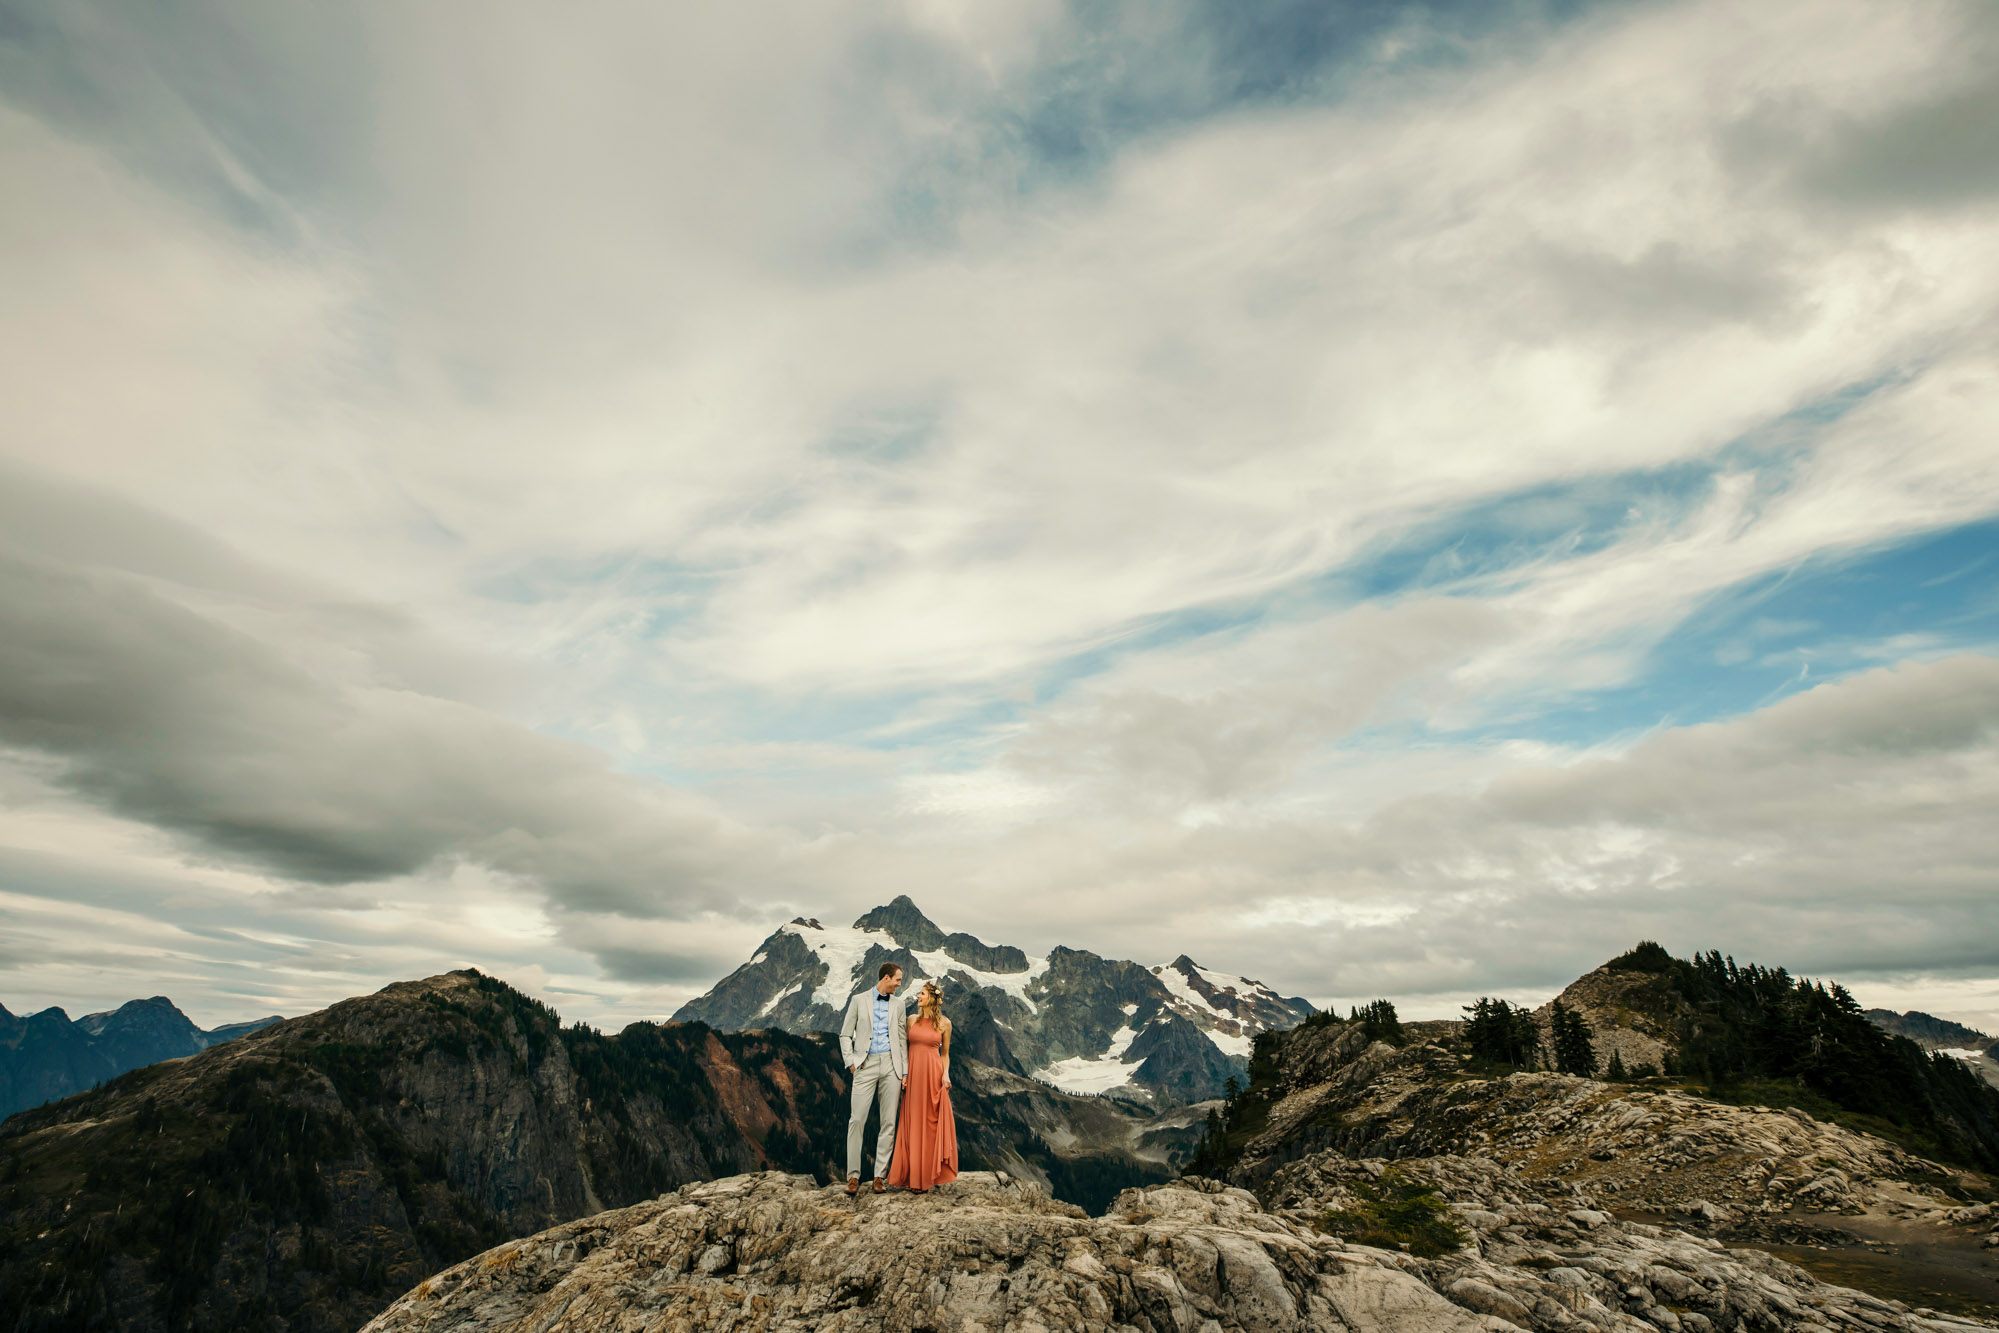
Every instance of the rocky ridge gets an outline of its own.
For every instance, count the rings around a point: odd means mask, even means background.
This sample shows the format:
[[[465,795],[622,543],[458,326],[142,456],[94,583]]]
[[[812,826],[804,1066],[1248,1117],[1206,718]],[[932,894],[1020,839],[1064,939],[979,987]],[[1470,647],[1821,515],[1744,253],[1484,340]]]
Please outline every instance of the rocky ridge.
[[[1618,1084],[1540,1071],[1482,1076],[1453,1043],[1453,1024],[1411,1024],[1403,1048],[1369,1040],[1359,1026],[1316,1021],[1271,1043],[1253,1066],[1252,1088],[1228,1109],[1226,1177],[1286,1214],[1354,1208],[1353,1183],[1393,1171],[1399,1179],[1430,1185],[1491,1232],[1504,1229],[1493,1217],[1521,1207],[1559,1229],[1572,1210],[1610,1211],[1631,1224],[1660,1224],[1698,1236],[1776,1247],[1829,1271],[1865,1273],[1886,1292],[1934,1292],[1960,1310],[1999,1314],[1999,1219],[1989,1202],[1993,1183],[1976,1173],[1930,1161],[1893,1142],[1791,1109],[1724,1104],[1675,1086]],[[1600,1232],[1600,1224],[1583,1226],[1596,1239],[1649,1232]]]
[[[1060,946],[1041,957],[939,928],[905,895],[841,928],[801,917],[771,933],[748,962],[674,1014],[675,1021],[700,1021],[730,1032],[768,1027],[799,1033],[836,1031],[848,997],[873,982],[882,961],[901,964],[910,980],[939,978],[958,1029],[957,1045],[988,1065],[1072,1092],[1117,1096],[1156,1106],[1179,1105],[1219,1096],[1228,1077],[1242,1074],[1255,1034],[1292,1027],[1315,1011],[1302,999],[1282,997],[1256,981],[1207,971],[1185,955],[1152,968]]]
[[[500,1246],[423,1281],[369,1323],[362,1333],[694,1333],[908,1332],[1268,1333],[1510,1333],[1511,1329],[1691,1333],[1719,1330],[1903,1330],[1939,1333],[1987,1327],[1823,1283],[1780,1259],[1658,1226],[1620,1221],[1571,1194],[1549,1198],[1490,1160],[1437,1160],[1428,1171],[1455,1192],[1465,1245],[1436,1260],[1340,1240],[1318,1229],[1324,1207],[1350,1197],[1356,1178],[1386,1176],[1386,1163],[1320,1159],[1292,1168],[1282,1186],[1290,1205],[1270,1212],[1248,1191],[1197,1179],[1124,1192],[1104,1217],[1093,1219],[1007,1177],[975,1173],[923,1197],[900,1192],[854,1200],[802,1177],[768,1173],[708,1182]]]
[[[1859,1212],[1871,1207],[1948,1211],[1947,1186],[1962,1173],[1923,1159],[1886,1140],[1815,1119],[1802,1111],[1728,1105],[1675,1089],[1613,1084],[1556,1073],[1518,1072],[1495,1078],[1467,1076],[1462,1057],[1440,1041],[1417,1042],[1401,1049],[1367,1041],[1357,1028],[1333,1025],[1293,1035],[1258,1133],[1242,1145],[1232,1178],[1257,1185],[1295,1158],[1330,1147],[1353,1157],[1403,1158],[1455,1154],[1491,1155],[1534,1178],[1568,1180],[1634,1209],[1676,1210],[1703,1202],[1732,1216],[1792,1212]]]

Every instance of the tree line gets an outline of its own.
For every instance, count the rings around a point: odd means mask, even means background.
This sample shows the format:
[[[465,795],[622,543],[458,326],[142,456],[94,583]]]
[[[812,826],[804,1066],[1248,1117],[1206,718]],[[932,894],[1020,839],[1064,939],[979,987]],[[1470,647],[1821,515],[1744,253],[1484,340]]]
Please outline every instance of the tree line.
[[[1551,1004],[1549,1024],[1545,1032],[1531,1009],[1488,996],[1462,1008],[1465,1016],[1461,1037],[1474,1059],[1524,1070],[1544,1068],[1584,1077],[1598,1076],[1599,1063],[1594,1047],[1594,1032],[1585,1016],[1556,999]],[[1631,1076],[1615,1051],[1603,1074],[1614,1081]]]

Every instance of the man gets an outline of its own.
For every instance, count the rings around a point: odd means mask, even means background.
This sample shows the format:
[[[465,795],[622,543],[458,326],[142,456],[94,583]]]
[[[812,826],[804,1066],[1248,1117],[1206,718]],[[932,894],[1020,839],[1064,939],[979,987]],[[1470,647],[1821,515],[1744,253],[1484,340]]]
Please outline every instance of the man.
[[[890,961],[880,966],[876,985],[851,997],[840,1034],[843,1059],[850,1072],[851,1090],[846,1193],[858,1194],[863,1131],[870,1103],[878,1100],[881,1119],[874,1161],[873,1192],[884,1193],[885,1179],[892,1154],[901,1093],[908,1074],[906,1009],[894,996],[902,981],[902,969]]]

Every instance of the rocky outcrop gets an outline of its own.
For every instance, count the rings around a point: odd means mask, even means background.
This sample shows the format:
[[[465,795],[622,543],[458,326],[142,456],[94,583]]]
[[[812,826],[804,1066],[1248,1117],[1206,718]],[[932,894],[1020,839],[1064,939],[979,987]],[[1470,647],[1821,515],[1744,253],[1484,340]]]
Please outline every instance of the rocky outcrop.
[[[1556,997],[1568,1010],[1581,1015],[1589,1025],[1599,1070],[1609,1067],[1614,1055],[1627,1070],[1659,1072],[1677,1045],[1678,1026],[1687,1017],[1684,1009],[1665,988],[1658,975],[1604,965],[1575,980]],[[1535,1011],[1545,1031],[1552,1018],[1553,1002]]]
[[[46,1104],[157,1061],[191,1055],[282,1020],[275,1016],[202,1031],[165,996],[154,996],[71,1021],[63,1009],[51,1007],[23,1019],[0,1007],[0,1120],[23,1108]]]
[[[1228,1108],[1221,1151],[1203,1154],[1272,1209],[1298,1220],[1340,1210],[1360,1217],[1373,1205],[1364,1192],[1384,1177],[1435,1190],[1480,1237],[1484,1260],[1528,1267],[1593,1269],[1590,1252],[1617,1269],[1664,1235],[1710,1249],[1715,1239],[1778,1246],[1810,1268],[1827,1247],[1867,1257],[1861,1270],[1827,1257],[1824,1277],[1864,1271],[1885,1296],[1934,1291],[1939,1280],[1969,1309],[1999,1313],[1980,1246],[1999,1226],[1964,1197],[1990,1197],[1990,1180],[1922,1158],[1895,1143],[1790,1109],[1724,1104],[1673,1086],[1614,1084],[1546,1072],[1480,1077],[1447,1030],[1410,1025],[1407,1047],[1368,1041],[1362,1026],[1319,1019],[1272,1042],[1251,1088]],[[1673,1324],[1628,1290],[1622,1307],[1596,1289],[1597,1302],[1664,1328],[1759,1327],[1749,1305],[1736,1303],[1736,1325],[1682,1301]],[[1459,1276],[1482,1285],[1479,1308],[1504,1312],[1483,1286],[1515,1299],[1544,1328],[1546,1311],[1520,1295],[1520,1284],[1540,1277],[1479,1272]],[[1754,1253],[1729,1262],[1790,1281]],[[1871,1322],[1864,1302],[1847,1310],[1863,1325]]]
[[[1278,1215],[1304,1222],[1366,1206],[1365,1191],[1379,1196],[1384,1180],[1418,1186],[1446,1204],[1466,1244],[1456,1253],[1434,1259],[1405,1261],[1433,1289],[1523,1329],[1628,1328],[1706,1333],[1710,1330],[1762,1329],[1990,1327],[1972,1318],[1952,1318],[1818,1280],[1805,1270],[1756,1248],[1728,1248],[1711,1237],[1615,1215],[1583,1188],[1553,1176],[1534,1176],[1489,1156],[1441,1156],[1394,1162],[1321,1153],[1282,1169],[1268,1182],[1262,1198]]]
[[[1314,1012],[1305,1000],[1280,996],[1257,981],[1205,971],[1184,954],[1162,967],[1107,959],[1086,950],[1058,947],[1041,957],[939,928],[905,895],[841,928],[800,917],[775,931],[746,963],[676,1013],[676,1021],[701,1021],[726,1031],[777,1028],[797,1033],[837,1031],[847,998],[873,981],[882,962],[901,965],[911,982],[934,977],[945,986],[947,1007],[985,1063],[1042,1079],[1067,1091],[1114,1095],[1159,1107],[1218,1097],[1230,1076],[1243,1074],[1254,1034],[1293,1026]]]
[[[1366,1042],[1357,1028],[1337,1025],[1297,1032],[1284,1045],[1281,1077],[1263,1093],[1269,1099],[1259,1131],[1242,1145],[1231,1178],[1259,1188],[1290,1162],[1331,1147],[1353,1157],[1410,1158],[1472,1153],[1517,1166],[1531,1178],[1570,1181],[1624,1207],[1676,1212],[1702,1202],[1732,1218],[1783,1213],[1861,1212],[1871,1207],[1942,1208],[1947,1184],[1959,1174],[1880,1138],[1816,1119],[1802,1111],[1728,1105],[1675,1089],[1617,1085],[1553,1073],[1516,1073],[1499,1078],[1466,1077],[1461,1055],[1433,1041],[1398,1049]]]
[[[1508,1333],[1512,1330],[1628,1330],[1633,1333],[1846,1328],[1943,1332],[1977,1327],[1821,1283],[1783,1261],[1653,1226],[1627,1224],[1582,1206],[1559,1209],[1526,1191],[1509,1190],[1503,1172],[1478,1165],[1461,1174],[1478,1183],[1465,1202],[1466,1246],[1434,1261],[1338,1240],[1314,1224],[1330,1194],[1300,1193],[1286,1212],[1267,1212],[1249,1192],[1195,1180],[1128,1192],[1096,1220],[1003,1176],[974,1174],[924,1197],[900,1192],[851,1200],[806,1178],[769,1173],[708,1182],[498,1247],[422,1281],[367,1325],[363,1333],[611,1333],[615,1330],[805,1333],[1081,1331],[1098,1332]]]

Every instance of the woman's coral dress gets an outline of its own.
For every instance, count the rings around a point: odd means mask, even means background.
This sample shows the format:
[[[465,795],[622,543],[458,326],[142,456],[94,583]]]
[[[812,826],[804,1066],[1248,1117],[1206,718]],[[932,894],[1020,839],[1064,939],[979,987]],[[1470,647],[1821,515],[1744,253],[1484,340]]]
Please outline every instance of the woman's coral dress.
[[[908,1057],[908,1080],[903,1094],[893,1156],[887,1184],[920,1191],[955,1180],[958,1173],[957,1138],[949,1088],[944,1085],[945,1063],[941,1053],[942,1034],[925,1019],[918,1018],[907,1027]]]

